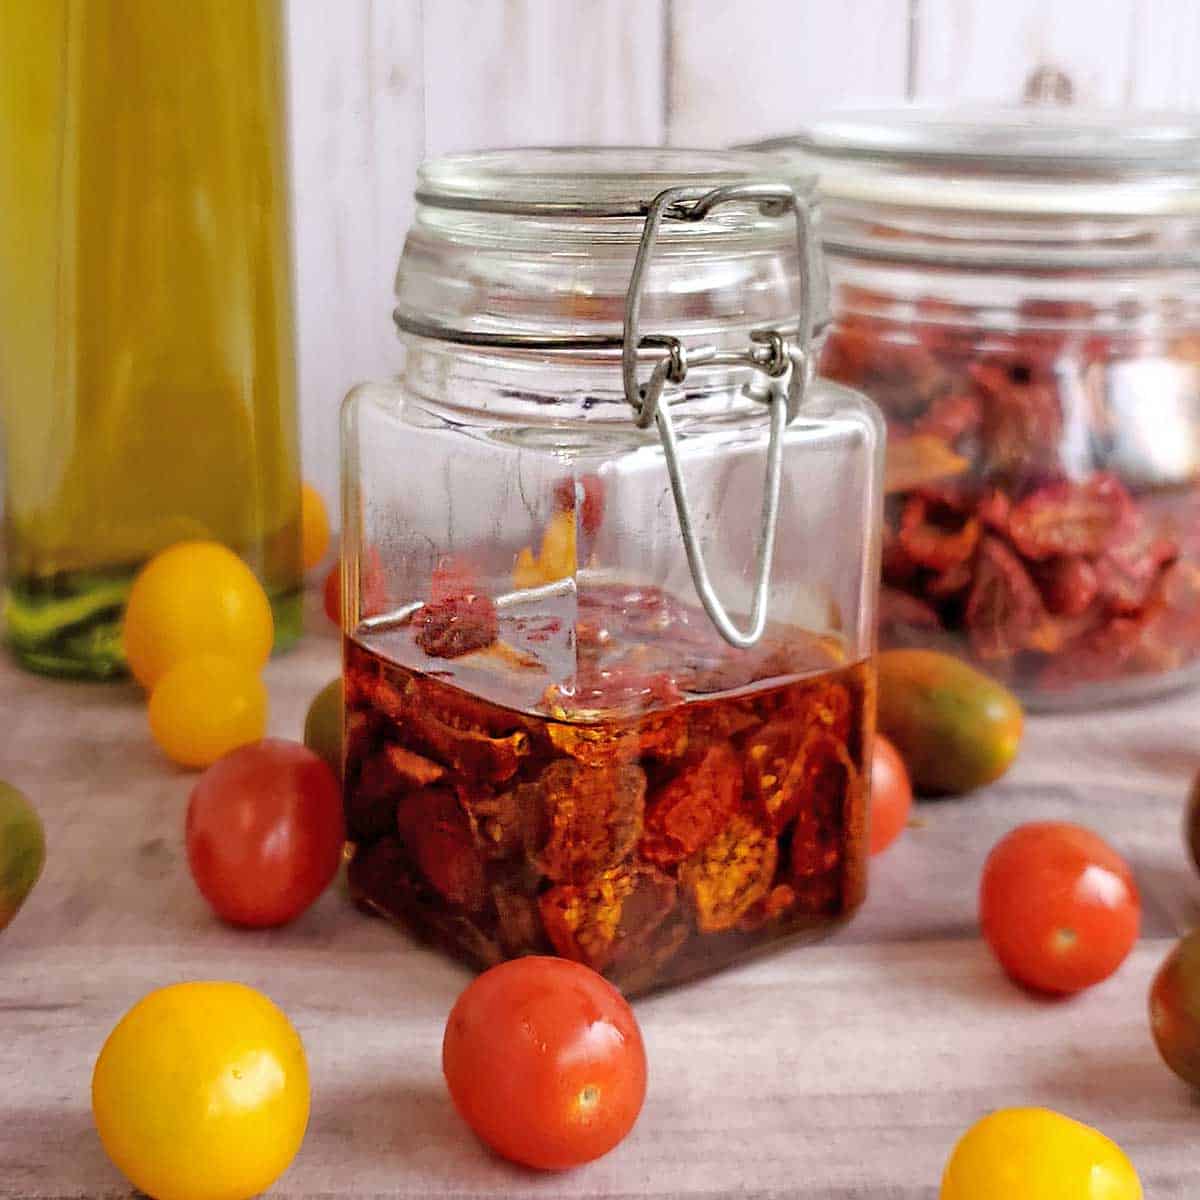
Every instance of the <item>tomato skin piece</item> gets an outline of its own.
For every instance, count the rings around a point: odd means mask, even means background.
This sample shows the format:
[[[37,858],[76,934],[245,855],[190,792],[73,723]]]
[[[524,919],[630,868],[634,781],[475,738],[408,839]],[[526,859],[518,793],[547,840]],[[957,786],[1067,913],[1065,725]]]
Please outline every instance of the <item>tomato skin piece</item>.
[[[189,865],[198,889],[220,917],[233,924],[250,927],[272,927],[288,922],[309,907],[331,882],[341,860],[345,836],[340,786],[327,764],[307,747],[280,739],[266,739],[238,748],[208,769],[192,790],[187,813],[186,840]]]
[[[481,1140],[507,1159],[543,1170],[562,1170],[596,1159],[616,1146],[632,1128],[642,1107],[646,1085],[646,1058],[640,1031],[629,1004],[611,984],[582,964],[551,957],[530,956],[502,963],[479,976],[464,990],[448,1017],[443,1044],[443,1071],[456,1109]]]
[[[1017,982],[1042,993],[1067,995],[1087,988],[1114,974],[1136,942],[1140,924],[1140,899],[1130,868],[1123,858],[1094,832],[1068,822],[1035,822],[1014,829],[993,848],[983,868],[979,899],[981,931],[1004,969]]]
[[[893,744],[881,734],[875,734],[871,766],[870,835],[869,853],[873,856],[885,851],[906,827],[913,801],[912,787],[904,761]]]

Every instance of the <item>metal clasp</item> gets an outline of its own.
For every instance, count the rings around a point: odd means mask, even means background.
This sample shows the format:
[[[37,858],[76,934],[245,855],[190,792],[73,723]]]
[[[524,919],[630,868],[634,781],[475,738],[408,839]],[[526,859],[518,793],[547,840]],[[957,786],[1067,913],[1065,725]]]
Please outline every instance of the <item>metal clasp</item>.
[[[627,293],[623,326],[622,367],[624,391],[639,427],[657,426],[693,583],[706,613],[726,641],[743,650],[757,644],[765,630],[781,488],[783,439],[786,426],[797,413],[813,374],[811,356],[813,307],[808,210],[790,186],[771,182],[748,182],[705,190],[692,187],[668,188],[655,197],[648,210]],[[640,313],[645,279],[663,220],[701,221],[719,205],[739,201],[756,202],[764,216],[794,215],[801,276],[801,297],[795,342],[778,329],[754,330],[746,351],[720,351],[710,344],[689,348],[670,335],[640,335]],[[748,366],[755,372],[743,393],[767,405],[771,418],[758,545],[755,588],[749,627],[743,631],[734,624],[711,583],[693,521],[669,403],[663,399],[667,384],[681,386],[691,366]],[[662,346],[666,351],[643,387],[637,379],[638,348]]]

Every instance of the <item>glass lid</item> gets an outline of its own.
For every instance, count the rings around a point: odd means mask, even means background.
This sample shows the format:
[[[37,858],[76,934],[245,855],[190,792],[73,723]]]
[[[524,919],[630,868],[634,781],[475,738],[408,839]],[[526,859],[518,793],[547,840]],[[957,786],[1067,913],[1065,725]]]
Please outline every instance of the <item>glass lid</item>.
[[[565,147],[490,151],[448,156],[425,162],[419,170],[416,194],[419,203],[440,207],[537,215],[644,216],[653,198],[668,187],[691,186],[701,191],[764,178],[768,173],[761,157],[751,152],[649,147]],[[801,174],[787,180],[800,196],[810,196],[814,180]]]
[[[625,332],[630,289],[639,262],[637,286],[641,332],[744,344],[751,329],[792,326],[803,312],[808,329],[822,325],[827,307],[825,284],[808,237],[815,192],[813,176],[751,151],[697,151],[673,148],[594,148],[567,147],[488,151],[434,159],[421,166],[416,186],[417,209],[397,275],[397,319],[402,331],[494,346],[518,336],[551,346],[568,337],[602,351]]]
[[[835,112],[812,119],[795,134],[758,143],[756,148],[781,153],[794,169],[818,173],[824,199],[1014,215],[1154,216],[1200,214],[1200,118],[1188,114],[1035,108],[968,108],[949,111],[920,106]]]

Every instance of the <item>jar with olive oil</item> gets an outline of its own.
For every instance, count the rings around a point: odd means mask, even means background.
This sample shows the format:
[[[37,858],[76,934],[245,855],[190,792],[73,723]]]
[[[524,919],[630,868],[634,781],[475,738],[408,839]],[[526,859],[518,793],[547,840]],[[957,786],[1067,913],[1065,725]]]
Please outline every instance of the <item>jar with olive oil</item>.
[[[187,539],[217,539],[239,552],[258,574],[274,604],[277,647],[295,638],[300,621],[299,473],[284,114],[281,7],[276,0],[0,0],[0,389],[6,452],[7,636],[19,661],[33,670],[91,678],[123,673],[119,623],[130,582],[144,560],[171,543]]]

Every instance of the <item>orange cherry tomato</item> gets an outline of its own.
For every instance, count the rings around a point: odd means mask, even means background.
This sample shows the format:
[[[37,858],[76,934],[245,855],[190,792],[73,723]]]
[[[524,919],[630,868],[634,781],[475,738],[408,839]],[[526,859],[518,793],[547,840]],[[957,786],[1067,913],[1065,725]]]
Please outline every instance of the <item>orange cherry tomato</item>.
[[[328,550],[330,542],[330,524],[327,510],[323,497],[312,484],[304,483],[301,489],[301,533],[303,566],[307,570],[319,565]]]
[[[641,1034],[629,1004],[613,986],[588,967],[564,959],[533,956],[502,963],[481,975],[463,991],[448,1018],[443,1042],[443,1069],[454,1105],[476,1134],[499,1154],[514,1161],[543,1170],[565,1169],[598,1158],[616,1146],[630,1131],[643,1105],[646,1083],[646,1061]]]
[[[876,734],[871,766],[870,855],[877,855],[889,847],[906,827],[913,801],[913,793],[906,766],[895,746],[884,735]]]
[[[1140,921],[1140,899],[1130,868],[1123,858],[1095,833],[1070,823],[1037,822],[1018,827],[996,844],[985,863],[979,892],[981,931],[1006,972],[1016,981],[1037,991],[1070,995],[1110,977],[1125,959],[1137,939]]]

